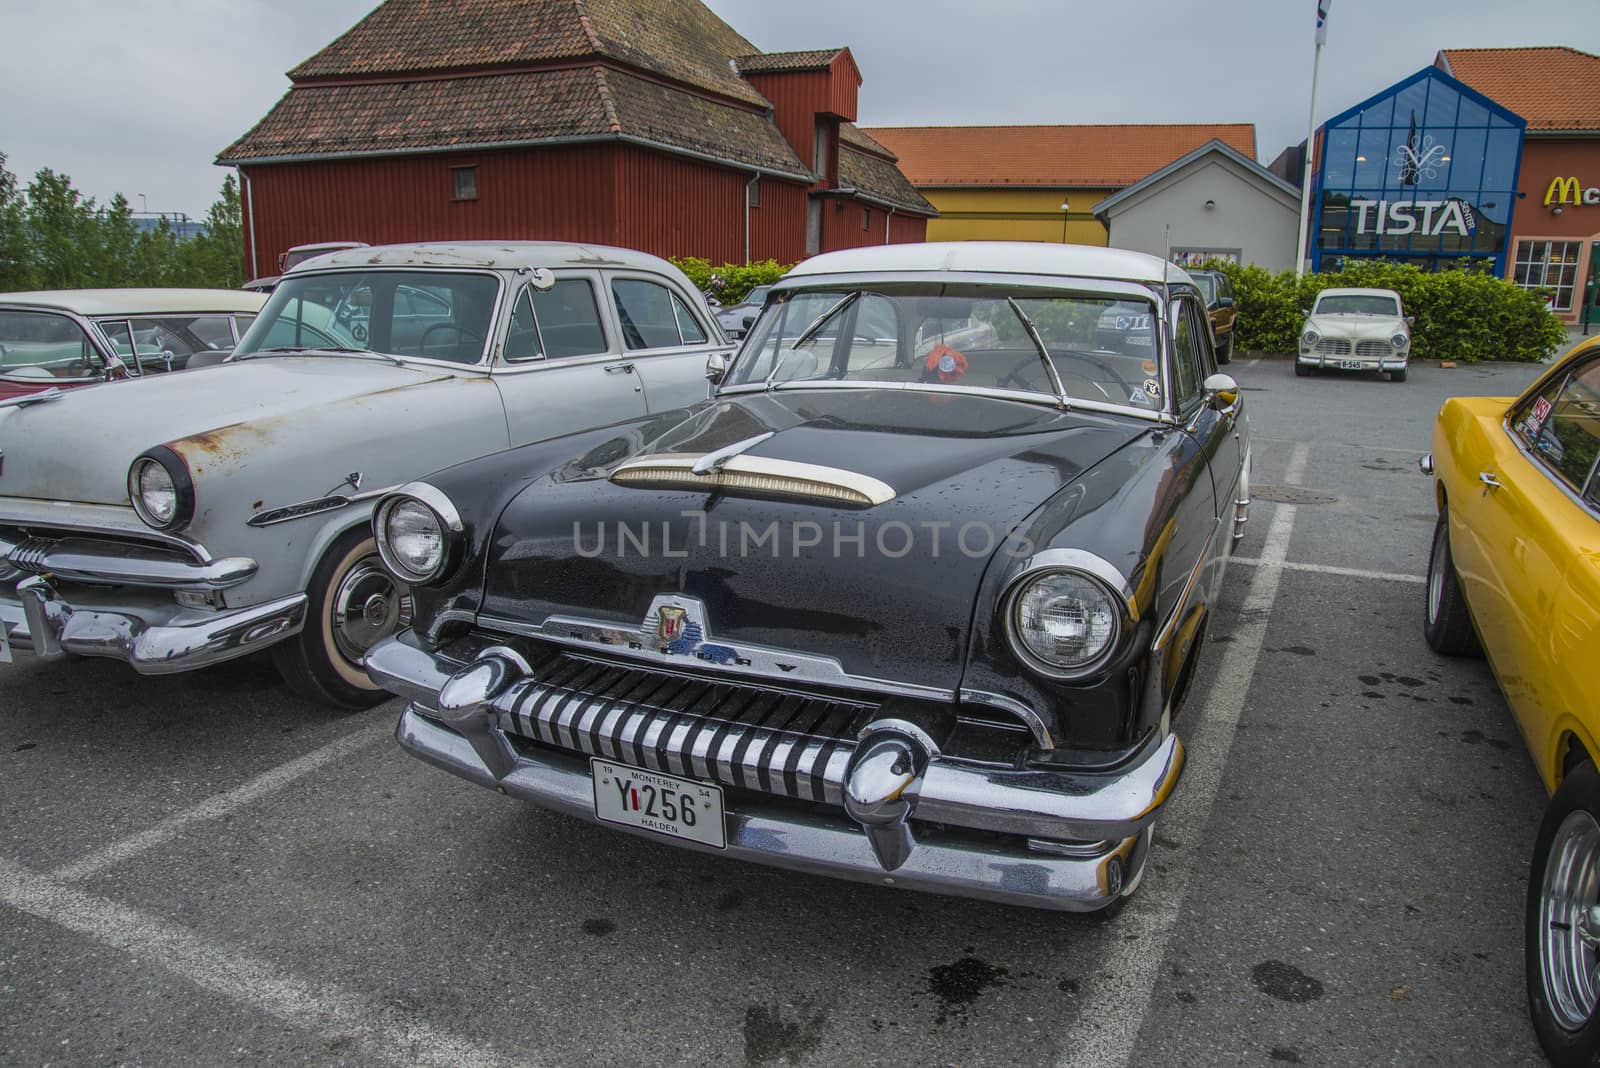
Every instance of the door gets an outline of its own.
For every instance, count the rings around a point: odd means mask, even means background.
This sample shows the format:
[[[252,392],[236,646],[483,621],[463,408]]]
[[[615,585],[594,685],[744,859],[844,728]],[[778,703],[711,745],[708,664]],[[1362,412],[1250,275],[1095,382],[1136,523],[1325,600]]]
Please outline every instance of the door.
[[[1596,546],[1594,508],[1578,495],[1593,491],[1592,476],[1600,443],[1600,360],[1589,360],[1513,409],[1510,435],[1497,426],[1490,430],[1487,460],[1461,472],[1475,481],[1451,500],[1453,545],[1464,535],[1473,545],[1468,597],[1487,654],[1533,752],[1545,763],[1553,725],[1564,711],[1585,714],[1588,707],[1568,709],[1563,677],[1580,663],[1571,659],[1585,643],[1583,612],[1557,613],[1557,604],[1571,582],[1582,579],[1582,568],[1591,566]]]
[[[659,276],[625,273],[607,274],[607,295],[620,330],[622,347],[642,387],[646,408],[653,412],[688,406],[707,398],[710,386],[704,375],[709,355],[715,352],[731,355],[732,350],[708,318],[702,301],[695,300]]]
[[[552,288],[543,292],[526,284],[512,301],[504,341],[490,375],[504,402],[509,440],[512,447],[586,429],[624,421],[646,414],[642,382],[631,361],[622,358],[605,325],[597,291],[598,275],[559,275]]]
[[[1194,298],[1182,297],[1179,302],[1179,317],[1174,335],[1175,381],[1180,402],[1188,406],[1179,410],[1187,432],[1192,436],[1210,468],[1214,491],[1215,516],[1230,518],[1242,460],[1242,445],[1239,422],[1243,417],[1242,397],[1230,411],[1220,411],[1204,401],[1203,383],[1216,369],[1212,333],[1205,313]]]

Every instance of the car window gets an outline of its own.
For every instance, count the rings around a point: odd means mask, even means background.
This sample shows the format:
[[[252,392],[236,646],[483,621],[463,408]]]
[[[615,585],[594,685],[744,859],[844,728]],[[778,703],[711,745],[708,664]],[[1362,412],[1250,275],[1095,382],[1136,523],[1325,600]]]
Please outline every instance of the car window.
[[[627,349],[643,349],[672,347],[684,344],[680,334],[671,293],[661,284],[637,279],[613,279],[612,289]]]
[[[461,271],[340,270],[285,277],[235,350],[242,356],[274,350],[358,349],[465,364],[480,363],[486,347],[500,285],[497,276]]]
[[[133,351],[142,368],[160,370],[183,366],[193,353],[230,348],[234,345],[226,316],[204,316],[183,315],[131,319]]]
[[[70,317],[50,313],[16,310],[0,310],[0,376],[19,380],[80,379],[94,376],[101,367],[101,359],[85,331]]]
[[[593,286],[587,279],[559,279],[549,291],[529,291],[546,358],[557,359],[604,353],[611,350],[601,323],[600,313]]]
[[[110,342],[117,355],[127,361],[131,361],[134,353],[134,347],[130,323],[126,320],[97,320],[97,324]]]
[[[1570,376],[1551,402],[1540,396],[1530,407],[1527,419],[1539,426],[1531,444],[1533,452],[1543,460],[1551,470],[1573,489],[1583,489],[1587,484],[1600,448],[1600,361],[1590,361]]]
[[[520,361],[543,358],[543,350],[538,334],[538,329],[531,298],[531,288],[524,288],[515,303],[503,350],[504,358],[508,361]]]
[[[673,294],[671,296],[682,344],[704,344],[707,340],[707,336],[703,328],[695,318],[688,308],[677,295]]]
[[[1315,308],[1315,314],[1328,315],[1357,314],[1397,316],[1401,313],[1396,297],[1382,294],[1342,294],[1340,295],[1324,295],[1318,298]]]
[[[1199,369],[1204,366],[1203,333],[1210,328],[1198,325],[1196,312],[1191,301],[1181,301],[1174,337],[1173,366],[1173,387],[1178,408],[1182,408],[1199,396],[1201,378]]]
[[[743,299],[739,302],[739,306],[752,306],[759,307],[764,304],[770,291],[771,286],[757,286],[749,291]]]
[[[1214,302],[1218,294],[1217,282],[1215,276],[1204,274],[1196,274],[1192,276],[1205,301],[1209,304]]]

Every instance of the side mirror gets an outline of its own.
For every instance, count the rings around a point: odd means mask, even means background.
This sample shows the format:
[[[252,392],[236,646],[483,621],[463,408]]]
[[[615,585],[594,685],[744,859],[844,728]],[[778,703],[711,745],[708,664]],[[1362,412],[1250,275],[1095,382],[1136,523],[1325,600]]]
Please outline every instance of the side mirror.
[[[1411,315],[1404,316],[1404,320],[1409,328],[1414,328],[1415,324],[1415,317]]]
[[[552,271],[545,268],[534,268],[529,272],[530,284],[536,291],[547,292],[553,289],[556,279]]]
[[[1207,377],[1203,384],[1208,403],[1213,407],[1224,412],[1231,411],[1238,403],[1240,390],[1236,382],[1229,374],[1217,373]]]
[[[1233,297],[1223,296],[1218,298],[1217,302],[1218,308],[1230,308],[1235,306],[1235,300]]]
[[[705,374],[706,379],[714,385],[720,383],[726,375],[728,368],[728,359],[726,354],[718,352],[710,355],[707,359]]]

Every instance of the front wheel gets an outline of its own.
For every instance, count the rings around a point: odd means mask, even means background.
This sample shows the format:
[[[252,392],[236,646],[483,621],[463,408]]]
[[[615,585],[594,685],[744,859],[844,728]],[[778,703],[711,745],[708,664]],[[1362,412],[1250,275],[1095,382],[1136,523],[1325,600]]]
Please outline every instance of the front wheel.
[[[1389,377],[1391,382],[1398,383],[1406,382],[1407,374],[1406,368],[1389,372]]]
[[[287,684],[303,697],[327,705],[346,708],[367,708],[382,702],[390,696],[369,680],[360,661],[375,643],[410,625],[411,592],[386,570],[378,555],[372,534],[364,527],[349,531],[335,540],[316,567],[307,590],[307,618],[301,633],[272,647],[274,663]]]
[[[1600,1057],[1600,979],[1596,979],[1600,963],[1600,806],[1600,773],[1587,761],[1573,770],[1554,794],[1541,823],[1530,872],[1525,915],[1525,976],[1531,1020],[1540,1043],[1551,1062],[1559,1066],[1591,1065]]]
[[[1308,377],[1312,375],[1314,370],[1312,366],[1307,364],[1301,363],[1297,361],[1295,365],[1295,373],[1297,377]]]
[[[1424,637],[1434,651],[1447,656],[1475,656],[1481,654],[1481,646],[1472,625],[1454,564],[1449,542],[1448,509],[1442,507],[1436,522],[1428,568],[1424,625]]]

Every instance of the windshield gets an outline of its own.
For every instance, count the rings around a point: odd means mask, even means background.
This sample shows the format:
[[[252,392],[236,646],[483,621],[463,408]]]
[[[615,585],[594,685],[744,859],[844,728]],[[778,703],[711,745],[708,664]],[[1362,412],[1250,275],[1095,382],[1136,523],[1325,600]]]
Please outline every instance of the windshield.
[[[496,275],[449,271],[351,270],[284,277],[235,350],[238,355],[323,349],[372,351],[400,357],[417,357],[472,365],[482,360],[500,284]]]
[[[72,319],[64,315],[32,311],[0,310],[0,378],[43,381],[85,379],[95,376],[103,365],[85,331]]]
[[[750,290],[740,302],[741,306],[753,305],[758,307],[764,304],[771,289],[771,286],[759,286]]]
[[[1214,303],[1217,297],[1217,285],[1216,278],[1211,275],[1196,273],[1191,276],[1202,294],[1205,301],[1208,305]]]
[[[139,318],[96,319],[97,323],[124,362],[144,370],[182,369],[194,353],[232,349],[233,334],[229,316],[220,315],[179,315]]]
[[[839,381],[869,386],[925,384],[1000,389],[1058,396],[1057,379],[1067,399],[1158,410],[1162,393],[1155,328],[1159,321],[1153,300],[992,285],[948,285],[917,283],[787,292],[766,307],[725,381],[728,387],[769,384],[791,388],[810,382]]]
[[[1341,295],[1325,295],[1320,298],[1315,309],[1316,314],[1329,315],[1355,314],[1396,316],[1400,314],[1398,300],[1395,296],[1380,294],[1345,294]]]

